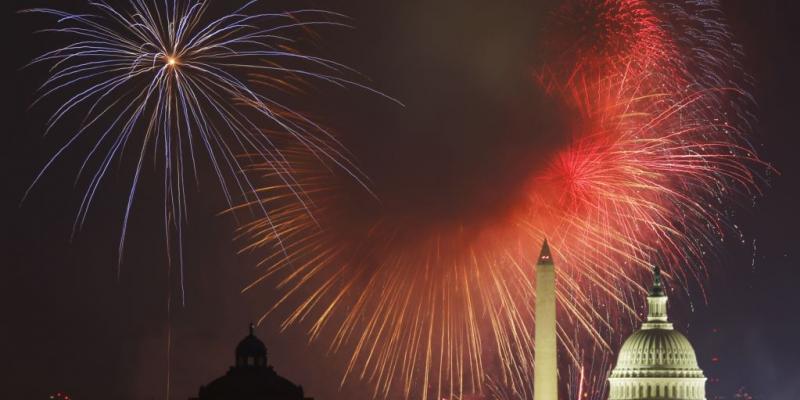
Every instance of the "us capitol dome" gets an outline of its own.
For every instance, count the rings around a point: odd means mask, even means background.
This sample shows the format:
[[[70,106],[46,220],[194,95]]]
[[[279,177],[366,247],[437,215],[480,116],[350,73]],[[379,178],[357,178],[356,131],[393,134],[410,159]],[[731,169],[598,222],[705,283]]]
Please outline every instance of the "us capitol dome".
[[[705,386],[706,378],[698,365],[696,356],[692,345],[684,335],[674,329],[667,316],[667,300],[658,266],[654,272],[654,283],[647,296],[648,314],[646,322],[625,341],[619,353],[617,363],[609,378],[610,388],[609,400],[661,400],[665,399],[688,400],[705,400]]]

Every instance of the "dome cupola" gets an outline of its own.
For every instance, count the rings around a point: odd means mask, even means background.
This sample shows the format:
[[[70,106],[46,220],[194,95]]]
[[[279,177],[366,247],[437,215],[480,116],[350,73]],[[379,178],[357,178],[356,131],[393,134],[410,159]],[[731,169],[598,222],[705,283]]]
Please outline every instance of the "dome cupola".
[[[254,324],[251,323],[249,327],[249,335],[244,338],[236,347],[236,367],[265,367],[267,364],[267,349],[263,342],[254,335]]]
[[[641,329],[633,333],[624,343],[619,353],[617,363],[609,378],[610,388],[609,400],[656,400],[669,399],[692,400],[705,400],[705,377],[698,365],[694,350],[688,339],[682,334],[674,329],[668,318],[666,292],[663,285],[660,270],[657,266],[654,270],[653,284],[647,296],[648,311],[647,320],[642,324]]]

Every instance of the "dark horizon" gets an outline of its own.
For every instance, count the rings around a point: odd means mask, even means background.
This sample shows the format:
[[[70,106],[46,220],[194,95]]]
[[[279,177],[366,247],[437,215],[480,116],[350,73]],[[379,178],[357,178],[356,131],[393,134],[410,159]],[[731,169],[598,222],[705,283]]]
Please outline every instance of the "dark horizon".
[[[164,399],[167,370],[166,331],[171,328],[170,398],[182,400],[196,395],[198,387],[223,374],[233,362],[233,349],[276,296],[268,287],[241,295],[240,290],[257,275],[258,254],[236,255],[242,244],[232,239],[237,223],[228,215],[218,215],[226,206],[212,179],[202,179],[199,188],[191,187],[191,216],[184,241],[186,305],[177,301],[175,274],[168,279],[161,216],[162,198],[142,195],[136,200],[122,263],[117,266],[117,250],[128,170],[114,170],[90,212],[84,228],[71,241],[70,236],[81,193],[72,181],[82,153],[72,155],[34,189],[24,203],[18,204],[30,183],[64,138],[57,131],[45,139],[42,127],[51,110],[47,105],[28,108],[47,68],[20,68],[53,45],[34,31],[49,26],[42,18],[16,14],[18,10],[45,4],[54,8],[81,9],[67,1],[17,1],[3,4],[9,51],[6,98],[5,193],[4,271],[1,288],[8,316],[0,334],[6,398],[42,399],[59,390],[76,399]],[[319,86],[320,97],[309,96],[308,105],[336,130],[383,194],[388,193],[400,215],[413,197],[426,207],[415,216],[478,211],[515,193],[517,145],[551,146],[552,137],[526,139],[519,131],[536,117],[514,113],[539,98],[519,87],[530,80],[523,67],[536,58],[530,48],[549,1],[509,1],[491,5],[478,1],[447,0],[431,5],[422,0],[391,4],[352,0],[337,2],[306,1],[299,4],[283,0],[259,5],[268,11],[317,6],[350,15],[355,29],[326,31],[319,43],[320,53],[355,68],[369,78],[370,85],[406,103],[405,109],[364,91]],[[690,301],[672,303],[677,326],[693,341],[703,370],[721,381],[708,384],[708,394],[731,397],[742,386],[758,400],[794,400],[800,397],[800,346],[793,343],[800,334],[797,291],[800,237],[800,164],[797,113],[800,108],[800,50],[799,3],[786,0],[754,1],[721,1],[736,38],[744,47],[744,70],[753,76],[758,124],[753,139],[761,157],[778,170],[754,206],[745,204],[731,217],[744,234],[721,245],[719,260],[712,265],[704,292],[694,290]],[[340,390],[339,382],[348,354],[329,353],[325,342],[308,342],[304,324],[281,331],[279,318],[267,318],[256,331],[268,348],[270,364],[316,399],[371,399],[371,385],[352,376]],[[470,190],[470,179],[487,184],[492,189],[459,203],[459,196]],[[479,167],[486,164],[511,171],[501,180]],[[398,171],[393,162],[415,156],[415,166]],[[479,134],[498,126],[509,128],[496,136]],[[169,320],[166,304],[172,295]]]

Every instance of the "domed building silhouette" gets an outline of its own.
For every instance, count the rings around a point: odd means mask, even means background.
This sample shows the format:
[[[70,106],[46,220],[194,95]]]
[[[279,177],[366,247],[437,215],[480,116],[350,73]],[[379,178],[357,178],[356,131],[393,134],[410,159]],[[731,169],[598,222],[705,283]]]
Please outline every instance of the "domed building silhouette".
[[[692,345],[684,335],[674,329],[668,319],[667,310],[667,298],[663,286],[659,268],[654,269],[654,282],[647,298],[648,314],[646,322],[624,342],[619,353],[617,363],[609,378],[610,388],[609,400],[662,400],[666,399],[687,400],[705,400],[705,386],[706,378],[698,365],[696,356]]]
[[[198,396],[189,400],[313,400],[304,396],[303,388],[278,375],[267,363],[267,349],[263,342],[254,335],[254,325],[250,324],[249,334],[237,345],[235,353],[235,365],[223,376],[200,388]]]

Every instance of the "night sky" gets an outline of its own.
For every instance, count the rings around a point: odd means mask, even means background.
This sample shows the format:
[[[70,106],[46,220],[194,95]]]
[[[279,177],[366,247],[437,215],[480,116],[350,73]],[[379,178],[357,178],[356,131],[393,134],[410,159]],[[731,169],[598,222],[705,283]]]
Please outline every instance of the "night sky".
[[[72,183],[83,153],[76,150],[50,171],[21,207],[18,203],[29,184],[66,136],[57,129],[44,139],[42,127],[54,104],[28,108],[47,71],[42,66],[20,69],[31,59],[58,44],[56,37],[32,33],[49,25],[44,17],[17,15],[16,10],[43,5],[79,11],[68,1],[4,1],[6,123],[3,150],[5,190],[3,256],[0,286],[3,319],[0,325],[0,392],[3,398],[45,399],[50,392],[66,391],[77,399],[165,399],[167,328],[172,326],[171,399],[187,399],[199,386],[224,373],[233,361],[233,347],[247,333],[247,325],[265,310],[269,287],[240,295],[240,289],[254,278],[258,255],[236,255],[239,244],[232,240],[236,222],[228,215],[217,215],[226,205],[209,174],[190,194],[191,219],[186,232],[186,305],[173,302],[171,324],[167,324],[167,295],[176,285],[167,279],[160,196],[138,196],[122,264],[117,266],[117,247],[130,169],[116,168],[100,192],[83,230],[70,240],[73,221],[83,191]],[[347,0],[310,2],[262,1],[264,10],[285,10],[311,6],[341,12],[353,18],[354,30],[324,29],[318,52],[353,67],[369,78],[369,85],[404,102],[405,108],[358,89],[320,86],[300,103],[336,131],[375,184],[376,190],[400,214],[412,205],[417,215],[470,212],[513,196],[522,154],[513,149],[551,145],[559,123],[530,86],[535,44],[552,1],[417,0],[388,2]],[[779,171],[754,205],[745,204],[733,218],[745,236],[725,241],[721,258],[712,265],[706,289],[708,303],[698,291],[691,302],[672,307],[674,317],[696,347],[701,367],[720,382],[709,385],[708,392],[729,397],[742,386],[758,400],[792,400],[800,398],[800,325],[798,292],[800,252],[800,168],[798,122],[800,83],[799,3],[794,1],[742,1],[722,1],[733,31],[745,50],[744,67],[754,78],[759,123],[753,137],[762,157]],[[307,395],[320,399],[369,399],[367,385],[354,380],[338,388],[346,354],[328,354],[323,343],[308,343],[302,325],[280,333],[278,320],[268,319],[256,331],[268,346],[270,361],[279,373],[304,386]],[[140,193],[160,190],[158,179],[144,182]],[[533,113],[520,112],[533,103],[542,105]],[[543,134],[533,137],[523,134],[533,126]]]

